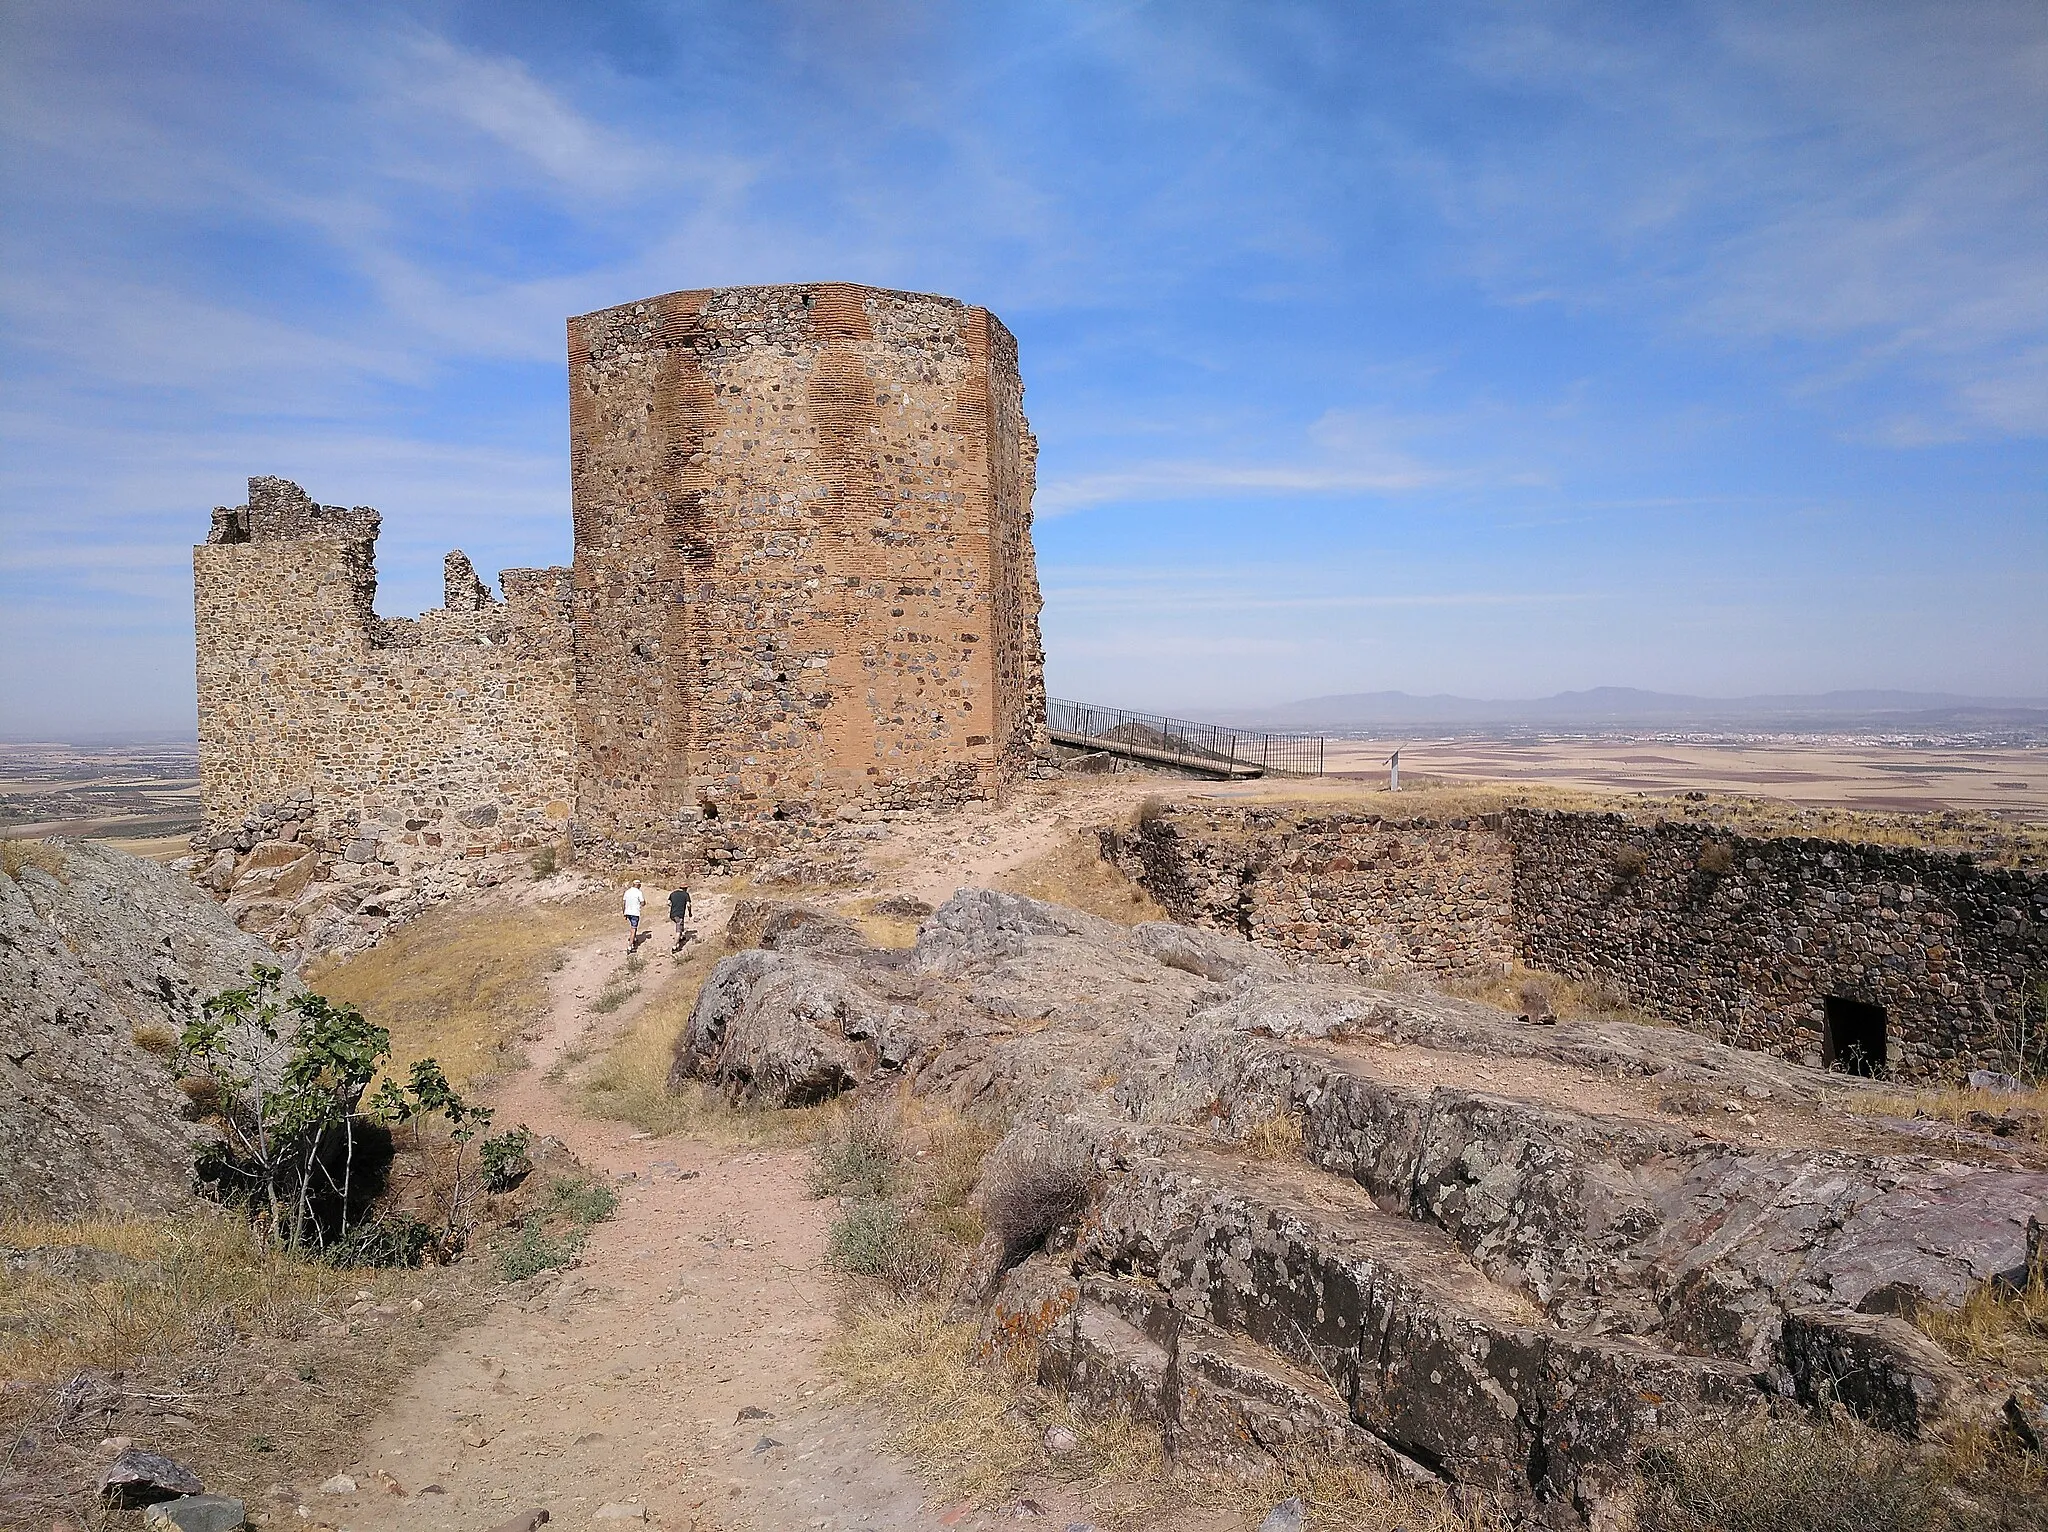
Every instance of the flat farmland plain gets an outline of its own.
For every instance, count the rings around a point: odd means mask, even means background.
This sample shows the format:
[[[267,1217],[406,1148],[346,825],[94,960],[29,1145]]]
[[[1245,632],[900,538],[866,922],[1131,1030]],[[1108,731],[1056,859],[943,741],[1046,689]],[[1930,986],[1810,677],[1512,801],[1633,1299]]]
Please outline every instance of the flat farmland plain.
[[[197,746],[188,741],[94,746],[35,743],[0,743],[0,839],[54,837],[105,839],[140,856],[182,855],[199,818]]]
[[[1727,740],[1676,739],[1668,736],[1486,738],[1474,737],[1328,741],[1325,767],[1332,775],[1384,782],[1388,752],[1400,748],[1403,777],[1547,785],[1580,791],[1674,796],[1693,790],[1765,798],[1796,806],[1884,814],[1985,813],[2029,823],[2048,822],[2048,747],[1904,745],[1853,738],[1780,737]]]

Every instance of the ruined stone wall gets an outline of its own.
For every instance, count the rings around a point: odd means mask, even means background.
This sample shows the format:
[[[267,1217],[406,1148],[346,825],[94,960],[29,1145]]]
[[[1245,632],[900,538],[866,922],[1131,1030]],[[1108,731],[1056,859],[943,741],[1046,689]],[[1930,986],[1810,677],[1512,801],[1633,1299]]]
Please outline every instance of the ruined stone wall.
[[[1514,961],[1610,990],[1643,1012],[1734,1044],[1818,1066],[1845,1063],[1828,1023],[1828,999],[1882,1007],[1886,1072],[1903,1078],[1953,1078],[1972,1068],[2039,1070],[2048,1060],[2048,876],[1975,865],[1966,854],[1832,841],[1741,837],[1706,827],[1524,809],[1444,822],[1387,819],[1378,814],[1184,803],[1147,815],[1135,831],[1104,830],[1104,850],[1178,919],[1230,929],[1264,945],[1377,971],[1410,966],[1444,979],[1497,977]]]
[[[509,570],[501,576],[505,600],[497,603],[459,552],[446,561],[447,606],[414,619],[381,620],[374,613],[376,511],[319,506],[288,480],[253,477],[247,506],[216,510],[210,540],[194,551],[203,846],[247,853],[254,839],[292,830],[284,845],[302,847],[316,862],[383,863],[402,870],[496,848],[530,845],[565,832],[573,803],[568,570]],[[296,894],[319,868],[308,863]]]
[[[2048,977],[2048,877],[1974,865],[1967,854],[1806,839],[1755,839],[1684,824],[1639,825],[1619,817],[1516,810],[1503,816],[1503,832],[1513,848],[1514,922],[1528,963],[1578,979],[1605,981],[1647,1012],[1737,1044],[1813,1064],[1824,1063],[1825,1001],[1831,996],[1884,1007],[1892,1073],[1912,1077],[1951,1076],[1974,1067],[2014,1069],[2025,1007],[2039,1047],[2042,996],[2029,988]]]
[[[1442,979],[1485,980],[1505,974],[1514,956],[1510,848],[1478,821],[1395,820],[1373,815],[1186,803],[1146,816],[1132,835],[1106,834],[1105,850],[1179,920],[1222,927],[1265,945],[1376,971],[1415,968]]]
[[[988,312],[944,298],[816,284],[679,292],[569,321],[572,463],[576,543],[574,596],[578,843],[619,856],[714,838],[732,843],[737,825],[826,816],[851,803],[920,804],[999,793],[1044,739],[1037,589],[1028,537],[1034,446],[1022,414],[1014,340]]]

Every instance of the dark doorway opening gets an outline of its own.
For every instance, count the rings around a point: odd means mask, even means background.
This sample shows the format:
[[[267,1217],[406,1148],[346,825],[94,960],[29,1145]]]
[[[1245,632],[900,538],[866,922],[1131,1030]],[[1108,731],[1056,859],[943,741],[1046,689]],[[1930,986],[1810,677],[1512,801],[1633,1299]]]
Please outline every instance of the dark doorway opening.
[[[1870,1076],[1882,1074],[1888,1060],[1887,1022],[1886,1011],[1882,1005],[1842,997],[1830,996],[1824,1000],[1823,1059],[1825,1067],[1855,1074]]]

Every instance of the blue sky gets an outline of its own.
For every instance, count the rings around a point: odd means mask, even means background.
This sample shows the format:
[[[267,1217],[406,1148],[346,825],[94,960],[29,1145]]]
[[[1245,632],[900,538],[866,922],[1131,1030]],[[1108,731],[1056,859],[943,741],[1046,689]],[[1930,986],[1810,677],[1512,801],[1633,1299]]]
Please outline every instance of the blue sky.
[[[2026,3],[1244,4],[552,4],[32,3],[0,2],[0,734],[191,726],[189,546],[252,472],[286,474],[323,500],[382,508],[380,610],[399,615],[437,601],[440,554],[461,545],[485,571],[569,558],[563,318],[678,287],[828,278],[945,293],[989,306],[1017,333],[1041,460],[1038,535],[1052,689],[1093,700],[1187,711],[1382,688],[1514,697],[1606,683],[1722,694],[1874,686],[2040,695],[2048,679],[2048,7]]]

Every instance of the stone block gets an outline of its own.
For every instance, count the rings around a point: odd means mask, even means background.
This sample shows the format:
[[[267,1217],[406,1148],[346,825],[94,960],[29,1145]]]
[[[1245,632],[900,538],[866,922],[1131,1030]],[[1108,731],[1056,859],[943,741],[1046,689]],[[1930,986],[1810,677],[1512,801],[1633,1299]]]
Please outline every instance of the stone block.
[[[143,1524],[146,1528],[161,1529],[165,1532],[240,1532],[247,1524],[245,1503],[240,1500],[214,1494],[184,1497],[151,1505],[144,1510]]]

